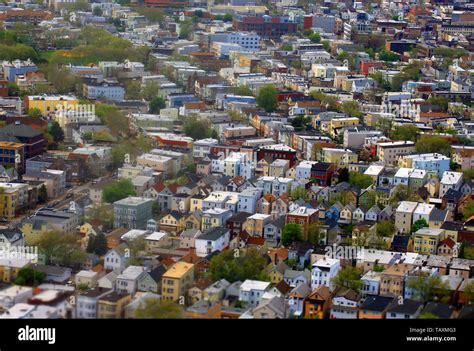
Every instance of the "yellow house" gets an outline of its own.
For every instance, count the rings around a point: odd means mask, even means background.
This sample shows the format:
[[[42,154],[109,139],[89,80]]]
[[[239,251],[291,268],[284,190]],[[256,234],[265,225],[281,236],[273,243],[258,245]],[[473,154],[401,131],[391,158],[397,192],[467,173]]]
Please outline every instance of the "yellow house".
[[[0,183],[0,215],[5,218],[9,220],[14,219],[16,215],[18,210],[25,208],[28,203],[28,185],[24,183]]]
[[[340,128],[357,125],[360,124],[359,118],[355,117],[347,117],[343,118],[336,118],[331,120],[329,124],[329,133],[334,137],[336,133],[336,131],[335,130]]]
[[[268,214],[263,214],[257,213],[247,218],[243,225],[243,230],[245,230],[250,236],[259,237],[263,237],[263,227],[268,224],[271,220],[272,216]]]
[[[177,233],[181,231],[185,228],[185,221],[186,217],[182,214],[176,211],[172,211],[161,218],[159,222],[160,224],[160,230],[167,232],[173,233]]]
[[[187,292],[194,280],[194,265],[192,264],[180,261],[176,263],[163,275],[162,280],[162,298],[166,300],[170,300],[177,301],[186,296]]]
[[[290,268],[283,262],[281,262],[276,265],[272,263],[270,263],[267,267],[267,274],[269,278],[271,283],[276,284],[280,283],[284,278],[284,274],[286,270]]]
[[[113,292],[99,299],[97,306],[97,318],[102,319],[118,319],[123,318],[124,313],[124,309],[131,301],[131,295],[127,293],[121,293]]]
[[[426,228],[426,227],[418,230],[414,235],[414,252],[427,255],[430,254],[436,254],[438,245],[439,242],[444,239],[445,233],[444,229],[432,228]]]
[[[351,163],[357,163],[358,159],[358,155],[352,151],[348,149],[328,148],[321,148],[321,161],[329,163],[335,163],[339,167],[347,167]]]
[[[50,226],[45,222],[42,223],[38,221],[34,221],[26,220],[22,222],[22,225],[20,229],[22,232],[27,242],[32,238],[36,237],[40,234],[44,233],[50,229]]]
[[[200,194],[195,194],[197,195],[193,195],[190,199],[190,212],[198,211],[202,211],[202,203],[205,196]]]
[[[185,229],[196,229],[200,230],[201,228],[201,218],[198,214],[194,213],[190,213],[186,218],[185,221]]]
[[[79,103],[78,99],[76,97],[63,95],[52,95],[50,96],[27,96],[25,99],[27,109],[38,109],[44,117],[48,115],[48,114],[56,111],[62,108],[66,110],[71,108],[75,108]]]
[[[0,282],[7,283],[13,283],[18,276],[19,270],[26,267],[30,264],[30,260],[26,259],[0,259]]]

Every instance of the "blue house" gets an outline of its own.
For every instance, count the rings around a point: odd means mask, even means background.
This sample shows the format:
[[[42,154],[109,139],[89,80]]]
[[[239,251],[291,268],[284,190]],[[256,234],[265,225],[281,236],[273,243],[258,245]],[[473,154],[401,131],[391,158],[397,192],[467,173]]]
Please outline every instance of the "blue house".
[[[341,203],[339,202],[337,202],[331,206],[327,211],[326,209],[325,218],[327,219],[331,219],[335,221],[338,221],[340,216],[340,213],[343,207]]]

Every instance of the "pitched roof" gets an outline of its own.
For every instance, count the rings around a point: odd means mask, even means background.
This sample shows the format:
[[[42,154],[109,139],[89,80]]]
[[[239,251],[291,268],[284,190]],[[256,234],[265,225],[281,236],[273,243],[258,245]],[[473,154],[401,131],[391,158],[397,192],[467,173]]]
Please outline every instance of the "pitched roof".
[[[394,299],[390,297],[376,296],[370,296],[366,298],[366,299],[360,307],[361,310],[366,310],[378,312],[383,312],[387,307],[393,300]]]
[[[402,304],[400,303],[399,303],[398,299],[393,299],[393,300],[390,304],[387,309],[387,313],[397,313],[413,315],[414,314],[418,311],[422,305],[423,304],[419,301],[414,300],[410,299],[404,299]]]

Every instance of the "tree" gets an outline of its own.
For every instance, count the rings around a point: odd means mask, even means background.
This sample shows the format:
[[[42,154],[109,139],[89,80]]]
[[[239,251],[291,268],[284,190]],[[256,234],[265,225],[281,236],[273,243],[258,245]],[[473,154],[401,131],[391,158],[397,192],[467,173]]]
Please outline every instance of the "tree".
[[[128,135],[130,131],[129,126],[129,120],[118,107],[106,104],[98,103],[95,106],[95,111],[97,116],[101,121],[104,124],[108,127],[114,132],[119,134]]]
[[[14,282],[17,285],[27,285],[40,284],[46,277],[46,273],[38,271],[29,266],[23,268],[21,268],[18,273],[17,277]]]
[[[419,139],[415,145],[416,151],[420,153],[439,153],[449,157],[451,149],[451,145],[449,141],[439,136],[425,136]]]
[[[47,200],[48,196],[46,186],[43,184],[42,184],[39,189],[38,192],[38,201],[41,203],[45,203]]]
[[[321,41],[321,36],[320,34],[316,32],[316,33],[311,34],[308,38],[310,39],[312,43],[320,43]]]
[[[160,110],[166,107],[166,103],[164,99],[161,97],[157,96],[150,101],[149,106],[149,113],[156,114],[160,113]]]
[[[28,109],[28,116],[34,118],[41,118],[42,116],[41,110],[38,108],[30,108],[32,109]]]
[[[325,238],[325,232],[324,228],[320,222],[317,222],[310,224],[308,228],[308,241],[313,244],[318,245],[320,244],[321,240]]]
[[[253,92],[252,91],[249,87],[248,85],[240,85],[234,88],[234,93],[235,95],[246,96],[253,96]]]
[[[85,252],[81,249],[80,238],[73,234],[66,234],[54,230],[50,231],[47,231],[40,234],[34,239],[33,239],[31,244],[37,246],[40,253],[44,254],[47,265],[53,262],[58,263],[64,266],[69,266],[78,264],[84,261],[85,257]]]
[[[405,124],[400,126],[396,126],[389,135],[392,139],[397,140],[411,141],[415,142],[418,134],[419,132],[419,128],[412,124]]]
[[[428,227],[428,223],[427,222],[424,218],[421,218],[416,221],[415,221],[411,227],[411,233],[415,233],[416,232],[420,229],[426,227]]]
[[[338,170],[338,183],[344,182],[348,182],[349,178],[349,172],[348,168],[345,167]]]
[[[145,318],[160,319],[173,319],[184,318],[184,311],[182,306],[174,301],[161,299],[157,298],[149,298],[142,302],[141,302],[140,306],[136,309],[135,314],[135,318],[139,318],[141,319]]]
[[[258,106],[262,108],[269,113],[274,111],[277,109],[278,103],[277,96],[278,92],[274,85],[268,84],[263,86],[259,89],[258,94],[256,100]]]
[[[440,107],[441,109],[441,110],[446,112],[448,109],[448,100],[443,96],[430,96],[427,101],[428,102],[433,105],[436,105]]]
[[[440,319],[440,317],[430,312],[426,312],[419,314],[418,319]]]
[[[323,147],[322,143],[314,143],[312,147],[312,153],[311,151],[312,160],[320,160],[321,158],[321,151]]]
[[[182,39],[189,39],[192,33],[193,27],[193,22],[189,20],[186,21],[179,24],[179,38]]]
[[[147,81],[145,85],[142,86],[142,90],[141,94],[144,99],[148,101],[152,101],[152,99],[156,98],[158,94],[160,89],[160,85],[158,82],[151,80],[152,81]]]
[[[100,221],[103,225],[105,230],[113,228],[114,216],[113,207],[109,205],[103,204],[97,204],[87,209],[85,216],[85,222],[96,221]]]
[[[64,132],[58,123],[59,122],[53,121],[52,123],[49,131],[53,138],[54,142],[58,143],[63,142],[65,137]]]
[[[101,232],[94,236],[89,236],[88,246],[87,247],[86,252],[90,253],[94,253],[99,256],[101,256],[108,252],[107,241],[105,235]]]
[[[362,189],[366,189],[367,188],[373,184],[373,179],[369,176],[361,173],[353,172],[349,172],[349,183],[350,185],[358,187]]]
[[[338,202],[339,202],[344,206],[345,206],[352,202],[354,198],[353,197],[352,193],[349,191],[344,190],[339,192],[338,192],[333,195],[330,196],[330,201],[328,202],[332,205]]]
[[[93,11],[92,11],[94,16],[102,16],[103,12],[101,8],[99,6],[95,6],[93,9]]]
[[[300,241],[302,237],[302,230],[300,226],[298,224],[294,223],[288,223],[283,227],[282,234],[282,245],[286,247],[290,246],[294,241]]]
[[[134,196],[136,193],[134,187],[132,183],[129,179],[121,179],[110,184],[104,187],[103,192],[103,197],[105,201],[109,203],[113,203],[129,196]]]
[[[291,196],[293,200],[297,200],[301,198],[302,199],[307,202],[308,201],[310,200],[309,195],[309,193],[307,189],[303,187],[295,187],[291,192]]]
[[[360,279],[362,275],[362,270],[358,268],[349,266],[341,269],[337,275],[332,279],[332,282],[336,288],[348,288],[353,290],[359,292],[363,284]]]
[[[447,302],[450,292],[448,283],[442,281],[439,276],[429,276],[425,273],[421,272],[418,275],[410,277],[410,278],[407,284],[407,287],[413,290],[413,298],[423,303],[432,302]]]
[[[267,265],[267,261],[260,251],[255,248],[250,248],[246,250],[225,250],[214,256],[211,260],[209,266],[209,274],[212,280],[216,281],[221,279],[225,279],[232,283],[236,281],[244,281],[248,279],[266,281],[268,278],[264,272],[264,270]]]
[[[464,294],[466,297],[466,301],[467,305],[471,305],[474,304],[474,283],[471,281],[466,284],[464,288]]]
[[[184,134],[196,140],[202,139],[208,137],[210,132],[211,132],[207,123],[203,120],[199,119],[197,115],[191,114],[186,117],[183,128]]]
[[[474,215],[474,200],[470,199],[466,202],[466,204],[463,210],[463,219],[466,220],[472,216]]]
[[[377,129],[381,130],[384,135],[389,135],[390,131],[391,132],[393,126],[393,122],[391,119],[380,117],[382,118],[378,118],[376,124]]]
[[[360,107],[358,102],[356,101],[347,101],[342,103],[341,110],[350,117],[356,117],[362,120],[363,114],[360,110]]]
[[[388,220],[382,220],[377,223],[377,235],[381,236],[382,237],[388,237],[392,236],[395,230],[395,228],[394,223]]]
[[[320,101],[321,105],[322,106],[326,107],[327,110],[332,111],[338,111],[339,109],[339,102],[337,98],[333,96],[317,91],[312,91],[310,94],[314,99]]]
[[[138,81],[130,81],[125,84],[125,99],[130,100],[137,100],[141,99],[141,83]]]

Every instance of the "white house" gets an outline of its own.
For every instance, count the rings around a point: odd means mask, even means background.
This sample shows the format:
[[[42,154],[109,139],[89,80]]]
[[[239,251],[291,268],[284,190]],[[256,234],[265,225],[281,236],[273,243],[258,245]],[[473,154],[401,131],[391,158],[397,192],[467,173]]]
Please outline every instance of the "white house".
[[[113,290],[105,288],[94,288],[83,294],[78,294],[76,298],[76,308],[75,312],[76,314],[76,318],[87,319],[97,319],[97,303],[99,299],[107,295],[113,291]]]
[[[372,271],[369,271],[361,277],[361,280],[363,284],[361,288],[361,294],[364,295],[379,295],[380,288],[381,272],[377,272],[370,270]]]
[[[316,161],[308,161],[304,160],[299,163],[296,167],[296,174],[295,179],[298,180],[309,180],[311,177],[311,169],[313,165],[317,163]]]
[[[227,228],[219,227],[212,227],[207,230],[201,235],[195,239],[196,255],[200,257],[205,257],[211,253],[215,251],[221,251],[229,245],[230,239],[230,232]]]
[[[332,291],[334,287],[333,283],[331,281],[338,273],[341,267],[339,259],[335,259],[324,257],[313,264],[312,274],[311,281],[311,286],[313,290],[317,288],[322,285],[326,286]]]
[[[245,212],[254,213],[256,212],[256,208],[257,200],[261,197],[262,191],[261,189],[255,188],[247,188],[238,194],[238,211],[240,212],[244,211]]]
[[[440,183],[439,198],[442,198],[446,192],[450,189],[458,190],[461,188],[463,180],[463,173],[459,172],[445,171],[443,174],[442,178]]]
[[[346,289],[338,293],[332,300],[332,305],[330,311],[330,319],[358,319],[358,303],[359,297],[354,291],[349,289]]]
[[[141,266],[129,266],[118,276],[115,283],[116,291],[120,293],[128,293],[133,295],[138,289],[138,281],[141,275],[145,274],[145,267]]]
[[[271,282],[266,282],[255,280],[246,280],[240,285],[239,294],[239,300],[245,302],[252,307],[256,307],[260,302],[261,298],[265,292],[269,290],[271,286]]]
[[[118,270],[121,272],[124,270],[129,257],[127,257],[128,248],[125,244],[121,244],[113,249],[107,252],[104,258],[104,270]]]

